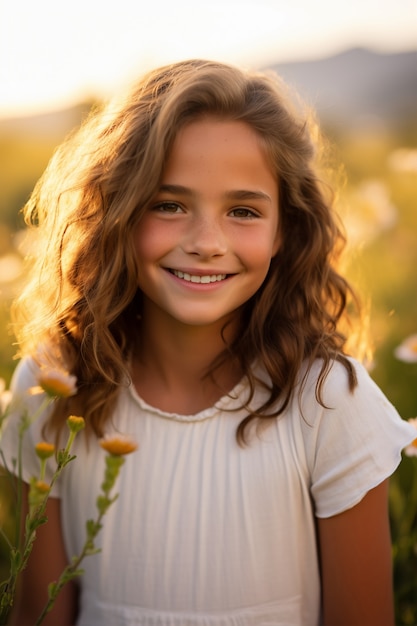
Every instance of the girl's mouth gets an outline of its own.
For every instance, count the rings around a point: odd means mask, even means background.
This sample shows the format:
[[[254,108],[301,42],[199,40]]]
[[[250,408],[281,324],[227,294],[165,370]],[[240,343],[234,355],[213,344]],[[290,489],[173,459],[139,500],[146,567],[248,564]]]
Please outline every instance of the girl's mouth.
[[[215,274],[199,275],[195,275],[180,271],[181,270],[170,269],[169,271],[175,276],[188,282],[197,283],[210,284],[208,283],[220,282],[226,279],[228,275],[226,274]]]

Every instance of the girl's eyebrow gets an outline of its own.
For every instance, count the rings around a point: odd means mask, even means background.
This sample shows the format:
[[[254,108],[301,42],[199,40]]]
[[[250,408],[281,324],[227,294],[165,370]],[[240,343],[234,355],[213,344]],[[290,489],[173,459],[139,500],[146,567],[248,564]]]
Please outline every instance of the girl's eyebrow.
[[[235,200],[260,200],[267,201],[271,203],[272,201],[270,196],[264,192],[257,190],[232,190],[225,194],[228,199]]]
[[[225,197],[230,200],[236,200],[240,201],[247,200],[263,200],[271,203],[272,201],[271,197],[263,191],[255,190],[243,190],[233,190],[225,192]],[[190,188],[174,184],[163,184],[158,191],[186,196],[196,196],[195,192]]]
[[[162,184],[159,189],[160,194],[162,192],[170,193],[178,195],[182,195],[191,196],[195,195],[193,191],[190,189],[186,187],[180,185],[172,184]]]

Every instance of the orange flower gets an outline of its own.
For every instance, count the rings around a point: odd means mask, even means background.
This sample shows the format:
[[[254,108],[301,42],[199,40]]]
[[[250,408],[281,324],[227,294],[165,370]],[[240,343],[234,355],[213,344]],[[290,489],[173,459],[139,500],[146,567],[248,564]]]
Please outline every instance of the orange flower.
[[[39,480],[34,483],[34,487],[39,494],[45,494],[49,492],[50,490],[50,485],[42,480]]]
[[[67,424],[71,432],[77,433],[85,427],[85,421],[83,417],[81,417],[72,415],[67,418]]]
[[[122,435],[114,435],[112,436],[107,436],[99,441],[101,447],[110,454],[114,456],[121,456],[126,455],[133,452],[138,448],[138,444],[130,438]]]
[[[65,398],[76,394],[77,390],[76,383],[76,377],[63,370],[42,368],[40,373],[37,378],[39,386],[31,388],[30,393],[35,394],[45,392],[52,397],[58,397]]]
[[[37,444],[36,444],[35,448],[37,456],[42,460],[46,459],[52,456],[55,450],[55,446],[52,444],[44,441]]]

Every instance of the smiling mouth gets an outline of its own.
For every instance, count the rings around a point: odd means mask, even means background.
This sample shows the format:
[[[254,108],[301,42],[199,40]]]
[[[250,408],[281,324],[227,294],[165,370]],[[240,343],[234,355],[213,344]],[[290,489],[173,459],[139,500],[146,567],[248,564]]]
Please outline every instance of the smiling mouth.
[[[226,274],[216,274],[198,275],[194,275],[184,272],[178,270],[170,269],[169,271],[174,275],[179,278],[188,282],[197,283],[209,284],[210,283],[220,282],[226,279],[228,275]]]

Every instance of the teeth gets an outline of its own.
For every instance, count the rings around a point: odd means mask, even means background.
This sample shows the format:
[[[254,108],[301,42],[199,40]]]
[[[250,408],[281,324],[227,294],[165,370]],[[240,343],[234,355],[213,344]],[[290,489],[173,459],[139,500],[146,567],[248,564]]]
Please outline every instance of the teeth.
[[[222,281],[226,278],[226,274],[208,275],[202,275],[204,276],[196,275],[192,275],[176,270],[172,270],[172,273],[179,278],[189,282],[206,284],[216,282]]]

